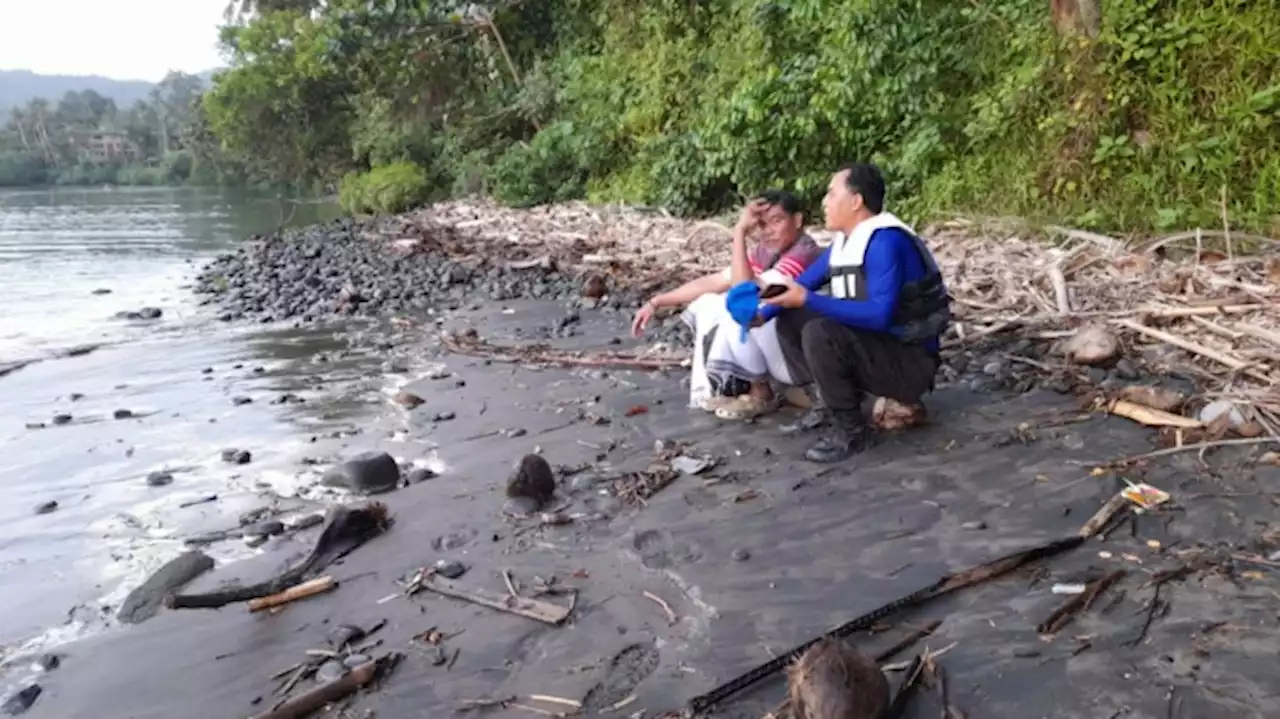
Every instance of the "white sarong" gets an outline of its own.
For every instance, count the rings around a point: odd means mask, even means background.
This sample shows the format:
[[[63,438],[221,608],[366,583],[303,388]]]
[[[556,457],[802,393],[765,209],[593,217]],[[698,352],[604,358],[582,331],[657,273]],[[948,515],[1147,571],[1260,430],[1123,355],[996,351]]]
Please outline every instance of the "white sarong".
[[[682,320],[694,331],[694,342],[690,386],[689,407],[700,407],[702,402],[713,395],[712,376],[721,381],[714,384],[721,387],[726,379],[733,377],[748,381],[755,381],[771,378],[779,383],[790,385],[792,381],[777,338],[776,326],[773,321],[749,331],[744,343],[740,327],[729,314],[725,302],[725,295],[708,293],[691,302],[682,314]],[[767,271],[761,276],[767,282],[773,279]],[[715,330],[708,347],[707,337]]]
[[[701,403],[712,396],[712,388],[707,371],[707,335],[725,320],[732,323],[727,311],[724,294],[708,293],[691,302],[681,314],[681,318],[694,334],[694,342],[691,373],[689,407],[700,407]],[[717,331],[715,337],[717,341],[722,333]]]

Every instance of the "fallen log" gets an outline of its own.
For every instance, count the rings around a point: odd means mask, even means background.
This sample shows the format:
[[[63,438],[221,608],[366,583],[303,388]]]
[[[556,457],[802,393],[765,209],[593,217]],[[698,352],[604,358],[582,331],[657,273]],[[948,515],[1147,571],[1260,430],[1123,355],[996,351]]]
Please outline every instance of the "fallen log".
[[[165,598],[165,607],[172,609],[205,608],[218,608],[232,603],[248,601],[282,593],[316,576],[333,562],[345,556],[369,540],[381,534],[390,524],[386,506],[378,501],[359,507],[336,506],[329,510],[325,525],[312,550],[305,558],[272,579],[245,587],[234,587],[196,594],[171,594]]]
[[[336,701],[352,694],[375,680],[385,677],[394,667],[402,656],[397,653],[392,653],[356,667],[340,678],[319,686],[253,718],[254,719],[299,719],[319,710]]]

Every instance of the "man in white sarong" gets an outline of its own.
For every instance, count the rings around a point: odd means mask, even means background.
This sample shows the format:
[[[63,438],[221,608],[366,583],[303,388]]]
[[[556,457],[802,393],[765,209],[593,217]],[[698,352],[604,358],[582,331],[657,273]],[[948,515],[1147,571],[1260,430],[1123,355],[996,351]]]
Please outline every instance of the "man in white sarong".
[[[744,341],[739,325],[728,315],[724,295],[732,285],[752,279],[764,286],[795,280],[823,251],[803,230],[803,217],[798,199],[786,191],[771,190],[759,196],[745,207],[734,230],[732,264],[722,271],[694,279],[680,287],[650,298],[635,315],[632,328],[633,336],[640,336],[658,308],[686,306],[681,318],[691,327],[695,336],[689,406],[712,412],[724,420],[749,419],[776,409],[780,402],[769,380],[792,384],[772,322],[751,328]],[[756,243],[748,246],[748,236],[755,232]]]

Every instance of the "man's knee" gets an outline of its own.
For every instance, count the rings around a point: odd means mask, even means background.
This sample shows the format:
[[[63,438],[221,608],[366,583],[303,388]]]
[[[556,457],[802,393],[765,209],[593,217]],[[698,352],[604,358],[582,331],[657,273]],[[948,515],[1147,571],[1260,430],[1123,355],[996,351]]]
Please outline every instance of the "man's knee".
[[[801,335],[801,344],[807,356],[813,351],[830,351],[834,340],[837,336],[846,331],[845,327],[837,321],[829,318],[821,317],[812,319],[804,325]]]

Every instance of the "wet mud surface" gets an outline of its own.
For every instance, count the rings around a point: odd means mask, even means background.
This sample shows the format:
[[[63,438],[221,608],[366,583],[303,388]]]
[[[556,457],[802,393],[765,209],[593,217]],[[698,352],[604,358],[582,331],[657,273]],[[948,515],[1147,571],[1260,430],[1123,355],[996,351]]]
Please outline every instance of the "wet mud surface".
[[[217,610],[163,611],[148,621],[67,646],[59,669],[40,678],[43,691],[24,717],[221,718],[262,713],[279,699],[271,676],[301,661],[339,625],[382,626],[373,655],[394,650],[406,655],[391,677],[347,706],[350,716],[404,717],[451,716],[461,701],[543,694],[581,701],[587,714],[653,717],[855,616],[933,583],[939,576],[1075,532],[1119,487],[1116,476],[1090,474],[1090,464],[1152,450],[1151,433],[1123,419],[1096,416],[1079,422],[1074,400],[1045,390],[1014,396],[947,385],[930,398],[931,426],[885,439],[867,454],[833,468],[799,460],[809,438],[785,438],[776,431],[783,414],[741,426],[689,411],[681,373],[541,369],[435,353],[431,326],[407,330],[394,346],[421,378],[404,387],[426,401],[412,411],[392,405],[357,435],[318,438],[314,456],[339,458],[379,449],[405,463],[432,457],[447,468],[441,475],[377,497],[390,508],[395,525],[328,570],[341,586],[270,615],[233,605]],[[1277,642],[1275,569],[1267,563],[1209,567],[1162,586],[1156,611],[1150,611],[1152,573],[1186,562],[1177,552],[1211,544],[1215,557],[1253,556],[1274,524],[1277,471],[1243,452],[1222,452],[1202,467],[1193,453],[1155,461],[1145,473],[1128,473],[1171,492],[1180,509],[1157,512],[1064,555],[899,616],[886,630],[852,638],[870,656],[934,618],[942,625],[915,648],[955,646],[937,660],[947,673],[950,704],[972,717],[1093,719],[1280,716],[1280,679],[1273,670]],[[425,591],[406,599],[397,580],[439,560],[459,561],[468,569],[458,582],[502,594],[506,569],[522,593],[553,580],[580,592],[569,622],[555,627]],[[556,499],[573,522],[552,525],[504,516],[505,484],[516,461],[537,450],[554,466],[584,469],[561,480]],[[698,475],[682,475],[641,504],[614,497],[612,477],[648,468],[659,444],[721,461]],[[316,529],[271,538],[264,555],[199,576],[187,592],[264,579],[309,551]],[[1051,593],[1052,585],[1090,580],[1122,567],[1129,575],[1051,638],[1038,636],[1035,627],[1068,598]],[[512,312],[463,311],[445,327],[475,326],[484,337],[514,342],[515,329],[556,322],[558,308],[527,302]],[[761,717],[784,697],[780,676],[722,705],[715,717]],[[602,347],[624,331],[618,315],[590,316],[561,347]],[[912,701],[906,717],[939,716],[934,695],[926,689]],[[496,708],[485,716],[533,716],[521,708]],[[432,629],[445,636],[438,645],[413,639]]]

